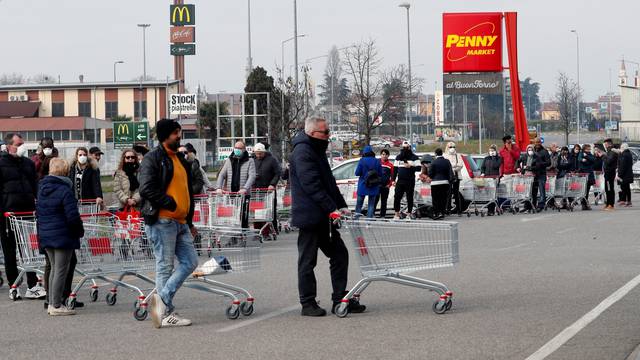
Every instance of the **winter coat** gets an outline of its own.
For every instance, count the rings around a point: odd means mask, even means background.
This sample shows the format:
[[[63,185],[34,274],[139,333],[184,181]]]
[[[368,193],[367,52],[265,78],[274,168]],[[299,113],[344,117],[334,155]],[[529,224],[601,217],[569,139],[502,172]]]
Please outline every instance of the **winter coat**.
[[[550,156],[547,150],[542,147],[537,151],[536,151],[534,147],[534,151],[536,156],[536,160],[534,170],[535,175],[541,177],[546,176],[547,172],[547,168],[549,167],[551,163]]]
[[[192,179],[192,190],[194,194],[202,194],[204,189],[205,184],[204,173],[202,169],[198,159],[194,158],[192,162],[186,161],[190,164],[190,168]]]
[[[158,218],[159,209],[165,209],[171,211],[175,211],[177,205],[174,199],[166,194],[169,185],[173,177],[174,170],[173,166],[173,162],[167,153],[162,144],[161,144],[145,155],[139,169],[138,178],[140,185],[139,191],[141,199],[140,210],[146,224],[152,225],[156,223]],[[190,203],[190,208],[187,215],[186,222],[191,228],[194,210],[194,206],[190,166],[183,157],[178,157],[187,174]]]
[[[430,165],[428,170],[429,178],[431,178],[431,185],[437,185],[450,184],[453,180],[454,176],[453,169],[451,165],[450,161],[441,156],[437,156]]]
[[[37,193],[37,177],[34,164],[30,159],[23,157],[16,157],[7,153],[0,154],[0,210],[3,212],[16,212],[33,211],[35,208],[35,201]]]
[[[595,158],[591,153],[582,152],[581,160],[580,160],[578,169],[576,170],[580,173],[584,173],[588,174],[588,182],[593,185],[595,182],[594,168]]]
[[[69,177],[73,185],[73,192],[77,199],[86,199],[93,200],[97,198],[103,198],[103,194],[100,179],[100,175],[97,164],[93,159],[88,158],[88,162],[81,176],[80,188],[78,190],[76,179],[76,175],[79,174],[78,161],[73,161],[70,168]]]
[[[580,166],[580,163],[582,159],[583,154],[584,153],[580,152],[576,155],[574,152],[570,152],[572,153],[569,153],[570,167],[570,172],[578,171]]]
[[[139,188],[134,191],[130,191],[130,182],[128,177],[126,173],[122,170],[117,170],[114,176],[113,185],[113,191],[120,204],[120,207],[123,208],[127,206],[127,200],[131,198],[136,201],[136,204],[140,204],[141,199],[139,191],[141,189]]]
[[[557,178],[562,178],[569,172],[573,171],[572,164],[572,160],[570,155],[568,155],[566,159],[561,156],[560,155],[558,159],[557,170]]]
[[[54,147],[52,150],[52,155],[47,157],[42,153],[34,155],[31,159],[35,163],[36,172],[38,176],[38,181],[49,174],[49,164],[50,160],[59,156],[58,149]]]
[[[80,249],[80,238],[84,236],[84,232],[83,223],[80,216],[77,202],[72,189],[73,184],[68,177],[54,176],[49,175],[43,178],[39,183],[38,198],[36,209],[37,229],[39,242],[39,248],[44,249],[50,248],[57,249]]]
[[[377,159],[369,146],[369,152],[365,147],[365,154],[359,161],[354,174],[359,177],[358,181],[357,194],[359,196],[369,196],[373,197],[378,195],[380,190],[380,186],[383,182],[383,173],[381,164],[379,159]],[[372,170],[376,172],[381,183],[372,187],[368,187],[366,184],[369,172]]]
[[[633,157],[630,150],[626,149],[619,155],[618,176],[619,178],[626,183],[632,183],[634,180],[634,176],[632,166],[633,168]]]
[[[505,175],[512,174],[516,173],[516,164],[520,156],[521,150],[516,144],[512,144],[511,150],[508,150],[506,146],[500,149],[499,154],[502,159],[502,162],[500,170],[500,176]]]
[[[324,224],[329,225],[329,214],[336,210],[348,207],[338,188],[325,153],[327,147],[310,138],[307,134],[301,131],[292,140],[293,151],[290,157],[290,177],[289,182],[292,194],[292,225],[298,227],[312,227]]]
[[[393,163],[387,160],[388,161],[382,161],[381,159],[381,165],[383,174],[382,179],[381,188],[391,186],[394,176],[394,167]]]
[[[218,175],[216,186],[217,189],[223,189],[227,191],[231,191],[233,179],[233,163],[240,166],[240,180],[239,178],[240,189],[245,189],[246,191],[250,191],[255,181],[256,176],[254,160],[247,155],[249,154],[245,151],[239,158],[233,154],[228,158],[226,160]]]
[[[454,174],[453,182],[458,181],[462,179],[462,176],[461,171],[464,166],[464,161],[462,155],[458,153],[454,154],[450,154],[447,152],[442,156],[446,159],[450,161]]]
[[[281,167],[277,159],[273,155],[269,153],[265,153],[265,156],[261,159],[255,158],[254,160],[256,176],[253,188],[267,188],[270,186],[276,186],[280,178],[281,172]]]
[[[502,165],[502,158],[498,156],[488,156],[484,158],[481,168],[481,173],[487,176],[492,176],[490,177],[496,176],[496,177],[500,175],[500,169]]]
[[[415,173],[421,171],[421,167],[418,156],[414,154],[411,150],[403,150],[396,156],[394,166],[395,166],[394,173],[394,177],[398,180],[395,180],[397,184],[403,184],[405,185],[414,186],[416,181]],[[409,167],[405,167],[404,164],[406,163],[412,166]]]
[[[616,175],[616,171],[618,163],[618,153],[612,149],[609,149],[603,159],[604,172],[605,178],[610,179],[614,179]]]
[[[550,160],[550,164],[547,168],[548,171],[551,171],[556,172],[557,170],[560,153],[558,152],[549,152]]]

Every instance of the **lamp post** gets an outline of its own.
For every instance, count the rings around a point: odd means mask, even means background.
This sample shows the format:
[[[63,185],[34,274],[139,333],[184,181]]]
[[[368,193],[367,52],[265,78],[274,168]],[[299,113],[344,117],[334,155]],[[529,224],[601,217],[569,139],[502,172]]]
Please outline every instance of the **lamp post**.
[[[413,144],[413,132],[411,110],[412,85],[411,64],[411,53],[410,30],[410,17],[409,15],[410,3],[406,2],[399,5],[399,7],[402,7],[406,9],[407,23],[407,33],[408,55],[408,87],[407,110],[407,116],[409,121],[410,143]]]
[[[146,81],[146,28],[150,27],[152,25],[148,24],[138,24],[136,25],[142,29],[143,39],[143,81]]]
[[[571,30],[571,32],[575,34],[576,38],[576,61],[577,71],[577,92],[576,96],[577,106],[577,139],[578,137],[577,143],[580,143],[580,126],[581,128],[580,119],[580,73],[579,50],[579,36],[577,30]]]
[[[253,69],[252,64],[251,43],[251,0],[247,0],[248,10],[248,48],[247,69],[247,78],[248,78]]]
[[[281,141],[282,159],[284,162],[285,150],[285,140],[284,133],[285,129],[284,124],[284,120],[285,116],[284,111],[284,101],[285,103],[284,94],[285,79],[284,76],[284,45],[288,42],[297,38],[298,37],[306,37],[305,33],[294,37],[289,38],[281,42],[281,72],[280,77],[283,88],[281,92],[281,135],[282,139]],[[297,88],[297,82],[296,84],[296,90]]]
[[[117,80],[116,73],[116,66],[117,64],[121,64],[125,62],[121,60],[117,60],[119,61],[115,61],[113,65],[113,72],[114,82],[118,81]]]
[[[295,101],[297,101],[299,79],[298,78],[298,44],[297,37],[298,39],[297,28],[297,1],[295,0],[293,1],[294,19],[294,32],[293,36],[294,44],[294,51],[295,73]],[[298,124],[300,126],[300,120]]]

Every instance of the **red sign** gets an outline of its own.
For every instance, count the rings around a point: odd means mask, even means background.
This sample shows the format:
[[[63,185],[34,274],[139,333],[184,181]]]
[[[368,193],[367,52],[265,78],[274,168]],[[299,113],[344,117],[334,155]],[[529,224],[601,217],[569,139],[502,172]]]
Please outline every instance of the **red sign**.
[[[503,71],[502,60],[502,13],[443,13],[443,72],[499,72]]]
[[[195,42],[195,27],[186,27],[179,26],[175,27],[170,27],[170,43],[191,43]]]

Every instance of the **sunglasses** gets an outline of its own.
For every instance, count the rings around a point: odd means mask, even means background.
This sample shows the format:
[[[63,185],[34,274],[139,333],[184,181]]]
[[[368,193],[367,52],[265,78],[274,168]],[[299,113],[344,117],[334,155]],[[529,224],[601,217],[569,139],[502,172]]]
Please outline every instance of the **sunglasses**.
[[[135,159],[138,157],[134,156],[125,156],[125,159]]]
[[[330,131],[331,130],[327,129],[323,131],[315,130],[314,132],[324,133],[322,134],[326,135],[330,135]]]
[[[452,148],[454,149],[457,147],[455,146],[451,146],[448,148]]]
[[[188,155],[188,151],[181,151],[183,152],[179,152],[182,153],[184,155]]]

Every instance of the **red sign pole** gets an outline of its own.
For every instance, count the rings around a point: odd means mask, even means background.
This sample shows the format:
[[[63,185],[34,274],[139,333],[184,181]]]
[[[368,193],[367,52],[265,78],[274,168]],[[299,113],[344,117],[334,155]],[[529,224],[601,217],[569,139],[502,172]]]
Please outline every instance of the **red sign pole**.
[[[508,56],[510,79],[514,125],[516,141],[520,149],[525,149],[530,142],[526,116],[524,110],[518,72],[517,39],[517,12],[504,12]]]

